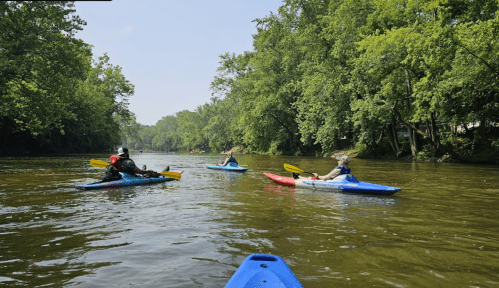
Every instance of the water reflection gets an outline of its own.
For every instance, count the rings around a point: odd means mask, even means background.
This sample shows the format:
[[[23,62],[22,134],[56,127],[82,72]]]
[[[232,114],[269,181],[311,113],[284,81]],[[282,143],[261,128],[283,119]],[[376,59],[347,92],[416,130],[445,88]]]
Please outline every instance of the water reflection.
[[[116,189],[108,189],[110,190],[104,192],[107,197],[107,199],[111,201],[118,202],[117,204],[122,201],[131,199],[132,198],[137,196],[137,195],[134,188],[129,187],[123,187],[123,189],[118,188]]]
[[[272,208],[285,207],[283,208],[289,209],[295,206],[297,201],[295,197],[295,193],[294,189],[290,187],[274,185],[270,184],[263,185],[263,195],[272,206]]]
[[[239,172],[221,171],[214,171],[213,175],[215,179],[219,180],[234,181],[243,177],[244,177],[244,173],[243,172]]]

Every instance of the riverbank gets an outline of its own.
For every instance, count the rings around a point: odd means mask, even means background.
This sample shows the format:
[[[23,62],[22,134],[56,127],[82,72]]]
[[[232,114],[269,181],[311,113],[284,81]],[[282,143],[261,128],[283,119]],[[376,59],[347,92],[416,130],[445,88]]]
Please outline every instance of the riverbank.
[[[434,157],[425,155],[425,153],[420,153],[418,157],[414,157],[410,154],[407,154],[397,157],[397,155],[387,147],[381,147],[375,151],[370,151],[363,145],[356,145],[358,146],[344,149],[340,149],[321,155],[323,157],[328,157],[338,159],[345,154],[351,158],[368,159],[390,160],[405,161],[410,162],[414,161],[421,162],[461,163],[486,164],[499,164],[499,153],[495,150],[485,149],[478,151],[473,155],[462,155],[455,153],[451,155],[447,153],[440,157]],[[240,146],[236,146],[227,151],[220,152],[220,154],[227,154],[230,152],[236,154],[245,154],[244,148]]]
[[[465,155],[468,154],[465,150],[461,151],[457,149],[452,154],[447,153],[440,157],[432,157],[423,152],[418,153],[418,157],[414,157],[408,152],[397,157],[391,148],[390,149],[389,143],[380,144],[376,150],[370,150],[364,145],[358,145],[348,148],[335,150],[324,154],[315,154],[316,157],[328,157],[338,159],[345,154],[351,158],[368,159],[391,160],[411,162],[413,161],[422,162],[462,163],[485,164],[490,164],[495,165],[499,164],[499,153],[498,149],[483,148],[479,150],[475,150],[473,155]],[[244,147],[240,146],[236,146],[229,149],[231,150],[219,152],[222,155],[227,155],[228,153],[239,154],[253,154],[245,151]],[[207,153],[206,151],[196,150],[190,151],[188,153]],[[144,150],[143,153],[156,153],[161,151]],[[294,155],[297,156],[314,156],[313,154],[311,155]],[[141,150],[133,150],[139,154]]]
[[[369,153],[368,151],[354,148],[337,150],[329,154],[324,155],[324,157],[329,157],[338,159],[345,154],[351,158],[368,159],[393,160],[413,162],[414,161],[421,162],[430,162],[453,163],[462,163],[485,164],[499,164],[499,158],[495,151],[481,151],[472,156],[462,155],[451,155],[447,153],[440,157],[432,157],[424,155],[420,155],[416,158],[411,155],[407,155],[400,157],[396,157],[392,151],[392,153],[376,154]]]

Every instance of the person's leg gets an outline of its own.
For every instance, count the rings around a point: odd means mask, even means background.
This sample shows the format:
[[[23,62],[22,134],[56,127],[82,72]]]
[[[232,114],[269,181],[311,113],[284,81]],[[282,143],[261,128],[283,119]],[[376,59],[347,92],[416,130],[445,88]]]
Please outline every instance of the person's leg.
[[[106,174],[102,180],[100,181],[105,182],[107,182],[122,179],[122,177],[118,170],[114,167],[110,165],[107,168]]]

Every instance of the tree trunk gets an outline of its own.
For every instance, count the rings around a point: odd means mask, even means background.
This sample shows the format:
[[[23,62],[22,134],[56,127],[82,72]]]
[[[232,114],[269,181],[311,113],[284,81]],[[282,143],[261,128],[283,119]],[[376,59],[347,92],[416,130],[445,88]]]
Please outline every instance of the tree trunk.
[[[412,123],[408,122],[408,124],[413,124],[411,125],[406,125],[406,126],[408,130],[410,146],[411,146],[411,152],[413,157],[416,157],[420,150],[418,137],[414,127],[418,128],[419,124],[415,123]],[[406,99],[406,112],[409,113],[410,111],[410,99],[409,97],[412,93],[412,89],[408,71],[406,69],[405,74],[405,91],[407,96]]]
[[[428,133],[430,137],[430,142],[433,148],[434,155],[432,156],[438,156],[438,155],[440,151],[440,140],[438,134],[438,129],[436,125],[435,117],[434,113],[431,113],[430,118],[427,122],[428,132]]]
[[[398,151],[397,147],[396,147],[394,138],[392,133],[391,124],[386,127],[386,132],[390,142],[392,149],[395,153],[397,156]]]
[[[407,126],[408,130],[409,138],[411,149],[411,153],[413,157],[417,157],[417,155],[420,151],[419,137],[416,131],[413,127]],[[419,124],[417,123],[412,124],[417,127],[415,128],[418,128]]]
[[[291,141],[292,141],[290,148],[294,149],[294,148],[298,147],[296,145],[295,136],[288,126],[283,123],[279,118],[270,113],[269,115],[285,129],[289,136]]]
[[[398,137],[396,129],[396,119],[394,114],[392,118],[392,123],[389,124],[386,128],[386,132],[393,150],[395,153],[397,157],[401,149],[400,144],[398,140]]]
[[[394,137],[394,141],[397,151],[397,153],[401,151],[401,146],[398,140],[397,129],[397,123],[395,115],[392,115],[392,120],[391,129]]]

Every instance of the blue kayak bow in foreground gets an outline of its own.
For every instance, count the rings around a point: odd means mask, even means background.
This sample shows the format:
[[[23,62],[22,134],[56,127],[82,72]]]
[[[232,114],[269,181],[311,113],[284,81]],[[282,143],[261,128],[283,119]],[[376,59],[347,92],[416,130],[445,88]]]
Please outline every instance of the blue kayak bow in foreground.
[[[247,257],[226,285],[225,288],[254,288],[258,287],[287,288],[304,288],[281,257],[273,255],[261,254],[254,254]]]

